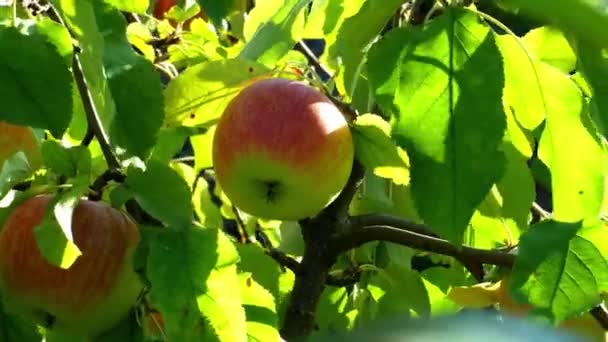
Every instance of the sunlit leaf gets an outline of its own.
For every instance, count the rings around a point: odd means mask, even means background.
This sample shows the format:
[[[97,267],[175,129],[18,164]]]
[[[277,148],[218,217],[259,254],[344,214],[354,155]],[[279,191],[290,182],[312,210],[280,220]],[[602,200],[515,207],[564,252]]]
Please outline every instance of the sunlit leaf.
[[[396,119],[393,129],[393,136],[407,152],[412,166],[410,170],[413,196],[419,214],[438,234],[458,243],[476,207],[484,198],[494,182],[500,178],[504,168],[504,157],[499,148],[506,126],[502,103],[503,73],[502,59],[488,27],[480,23],[475,15],[456,9],[450,9],[423,29],[415,28],[403,28],[389,33],[372,48],[369,58],[368,69],[378,103],[386,113],[394,114]]]

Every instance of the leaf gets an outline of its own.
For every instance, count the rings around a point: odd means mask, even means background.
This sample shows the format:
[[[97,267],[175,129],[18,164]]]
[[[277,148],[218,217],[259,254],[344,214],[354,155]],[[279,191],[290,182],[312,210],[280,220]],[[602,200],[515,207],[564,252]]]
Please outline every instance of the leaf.
[[[14,185],[29,178],[34,173],[25,154],[23,152],[19,151],[4,161],[0,169],[0,199],[4,198],[7,193],[11,190]]]
[[[145,211],[169,226],[181,228],[190,226],[192,219],[192,206],[190,202],[190,193],[189,188],[185,181],[172,169],[166,165],[152,160],[147,163],[145,171],[132,167],[128,170],[124,185],[132,194]]]
[[[96,20],[100,28],[106,32],[104,36],[104,65],[108,79],[111,93],[115,104],[116,112],[109,128],[109,132],[112,143],[126,149],[129,154],[144,158],[155,143],[157,135],[164,119],[162,90],[160,80],[160,76],[155,70],[153,65],[143,57],[135,53],[126,37],[126,23],[124,17],[118,10],[100,6],[97,2],[96,15]]]
[[[104,40],[102,35],[98,26],[93,4],[98,2],[75,0],[55,0],[53,2],[71,32],[73,39],[77,40],[81,51],[79,55],[87,85],[96,109],[104,128],[107,130],[115,114],[115,108],[106,77],[103,61],[104,51]],[[82,101],[75,101],[79,103]]]
[[[397,147],[392,140],[390,134],[390,124],[380,117],[373,114],[365,114],[356,118],[352,128],[353,138],[357,158],[366,168],[371,170],[378,176],[392,180],[395,184],[406,185],[409,183],[409,160],[405,152]]]
[[[272,19],[273,15],[277,13],[284,4],[285,0],[260,0],[255,2],[255,6],[250,10],[244,23],[243,32],[244,37],[245,41],[249,41],[260,27],[264,23]]]
[[[365,54],[368,48],[380,33],[394,13],[399,9],[403,2],[402,0],[387,0],[381,1],[367,0],[355,15],[346,19],[339,29],[335,45],[330,48],[330,55],[332,47],[336,49],[335,55],[341,57],[344,65],[344,72],[339,75],[338,85],[343,89],[343,93],[352,98],[353,98],[360,74],[360,70],[365,60]]]
[[[370,283],[383,289],[385,293],[378,301],[378,318],[389,317],[392,315],[409,315],[410,310],[414,312],[421,317],[428,318],[430,314],[430,303],[426,288],[419,273],[408,268],[392,263],[381,272],[376,274],[371,279]],[[402,295],[405,293],[409,294],[406,296]]]
[[[567,223],[550,220],[542,222],[533,226],[530,230],[522,236],[519,247],[519,252],[514,265],[509,290],[518,302],[532,304],[536,312],[558,323],[578,315],[590,309],[601,301],[600,293],[608,290],[608,262],[594,243],[585,237],[589,230],[606,229],[602,226],[598,227],[593,226],[581,228],[581,223]],[[607,234],[603,233],[604,239]]]
[[[337,45],[339,40],[337,40],[339,31],[346,19],[351,17],[358,13],[367,0],[353,0],[349,1],[335,0],[327,0],[327,6],[325,7],[324,20],[322,28],[324,35],[325,44],[326,42],[325,52],[321,57],[322,63],[335,71],[339,66],[338,55],[339,51]]]
[[[583,41],[577,39],[572,41],[578,57],[579,67],[588,85],[591,89],[592,96],[591,103],[591,107],[592,113],[596,113],[592,117],[595,122],[604,136],[608,136],[608,48],[598,49],[593,46],[588,44]]]
[[[72,80],[71,75],[62,57],[54,46],[38,35],[27,36],[20,33],[14,28],[0,26],[0,50],[5,52],[0,60],[0,67],[3,71],[0,75],[0,96],[3,100],[0,112],[0,120],[18,125],[35,127],[49,130],[54,137],[61,137],[69,125],[72,113]]]
[[[213,139],[215,132],[217,126],[213,125],[208,131],[203,134],[197,135],[191,137],[191,143],[194,151],[195,161],[195,169],[200,170],[211,167],[213,166],[212,153]]]
[[[204,9],[206,15],[212,20],[214,24],[218,26],[221,24],[221,20],[227,17],[234,5],[234,0],[225,0],[221,1],[213,0],[197,0],[197,2],[202,9]]]
[[[469,308],[482,309],[496,304],[498,301],[497,293],[501,283],[491,283],[486,282],[468,286],[457,286],[450,289],[447,296],[451,300],[455,303],[465,308]]]
[[[104,0],[104,2],[112,6],[121,11],[126,12],[131,12],[139,14],[144,14],[148,8],[150,4],[150,0]]]
[[[387,113],[394,114],[393,136],[408,154],[412,166],[410,170],[413,196],[420,217],[439,234],[456,243],[462,242],[462,236],[475,209],[502,174],[504,166],[504,155],[498,149],[505,131],[505,116],[502,105],[503,69],[501,57],[487,26],[480,23],[476,16],[459,9],[449,9],[440,17],[426,25],[424,30],[417,28],[404,28],[389,33],[372,48],[369,54],[368,71],[378,104]]]
[[[170,230],[151,236],[147,266],[147,277],[153,285],[150,290],[150,299],[154,307],[158,308],[164,318],[167,337],[169,341],[224,341],[245,340],[245,313],[241,303],[238,281],[235,264],[238,260],[238,255],[233,245],[218,229],[201,229],[193,227],[191,229],[180,231]]]
[[[237,247],[240,257],[240,261],[238,266],[239,272],[250,274],[254,281],[266,290],[273,298],[273,307],[274,312],[282,313],[286,308],[289,297],[289,293],[291,292],[295,276],[291,271],[285,269],[269,256],[268,256],[260,246],[252,244],[239,244]],[[295,227],[288,227],[295,230]],[[260,265],[265,265],[265,267],[260,267]]]
[[[166,114],[164,123],[166,127],[203,125],[210,126],[220,117],[230,100],[245,86],[251,81],[255,80],[259,76],[269,73],[269,69],[257,63],[237,58],[206,62],[195,65],[188,68],[178,76],[170,81],[164,93]]]
[[[91,164],[90,155],[87,149],[81,146],[76,146],[69,148],[61,146],[57,141],[51,140],[45,140],[41,147],[44,163],[47,168],[58,175],[62,175],[68,177],[75,177],[78,173],[87,174],[90,172]]]
[[[590,122],[589,116],[583,104],[584,100],[580,91],[577,87],[566,75],[547,65],[539,64],[544,69],[542,81],[543,89],[546,96],[548,109],[545,128],[542,133],[539,144],[538,151],[539,158],[549,169],[551,173],[551,185],[553,200],[553,213],[556,220],[567,222],[574,222],[588,218],[597,218],[600,212],[604,193],[604,170],[603,149]]]
[[[5,341],[39,342],[43,339],[39,331],[34,323],[20,316],[10,313],[5,312],[2,302],[0,302],[0,340]]]
[[[80,193],[76,196],[65,195],[55,198],[49,202],[49,206],[52,206],[52,216],[51,211],[47,211],[42,221],[34,230],[34,235],[41,254],[50,264],[57,266],[63,269],[68,269],[82,253],[74,241],[72,230],[72,218],[74,209],[78,202]]]
[[[254,280],[250,275],[251,274],[239,274],[240,293],[247,320],[247,339],[250,341],[279,341],[280,337],[277,329],[278,325],[278,319],[276,311],[274,297],[263,287]]]
[[[522,0],[502,0],[503,2],[508,3],[520,9],[522,13],[528,14],[536,18],[540,18],[560,28],[565,32],[570,32],[594,45],[596,48],[603,47],[608,47],[608,36],[604,34],[605,29],[608,25],[608,13],[601,11],[597,5],[593,4],[596,1],[580,0],[562,0],[558,2],[551,0],[538,0],[534,1]]]
[[[68,67],[71,67],[73,48],[70,35],[66,27],[46,17],[44,17],[40,20],[36,21],[36,31],[48,38],[46,39],[56,47],[58,53],[63,57],[64,61]]]
[[[288,53],[303,34],[304,25],[303,20],[299,20],[301,11],[313,0],[285,0],[283,4],[271,18],[259,27],[251,39],[242,49],[238,57],[252,61],[256,61],[266,66],[271,67],[280,59]]]
[[[497,45],[504,59],[504,67],[505,83],[504,90],[505,104],[514,114],[520,124],[527,129],[531,130],[537,127],[546,116],[545,96],[539,83],[542,77],[539,73],[536,60],[530,58],[521,45],[517,43],[516,38],[509,35],[496,35],[496,41]]]
[[[553,66],[565,73],[571,73],[576,67],[577,58],[563,33],[557,28],[550,26],[544,26],[530,31],[523,37],[523,42],[532,54],[537,59]]]
[[[223,226],[223,219],[220,212],[219,203],[215,202],[211,192],[215,186],[215,182],[213,187],[210,187],[208,180],[204,177],[200,177],[197,182],[195,190],[192,196],[193,206],[198,219],[203,226],[208,228],[221,229]]]

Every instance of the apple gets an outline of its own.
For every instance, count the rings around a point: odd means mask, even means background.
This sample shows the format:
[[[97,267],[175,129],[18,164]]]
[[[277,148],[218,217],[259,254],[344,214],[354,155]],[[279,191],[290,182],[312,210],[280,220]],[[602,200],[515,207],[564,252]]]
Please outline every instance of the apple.
[[[38,140],[30,127],[15,125],[0,121],[0,169],[4,161],[19,151],[23,151],[27,157],[29,162],[33,169],[37,169],[40,167],[42,160],[40,149],[40,145]]]
[[[161,20],[165,18],[165,14],[174,6],[175,6],[178,0],[157,0],[154,6],[153,11],[153,16],[157,19]],[[183,25],[187,29],[189,29],[190,23],[196,18],[200,18],[206,21],[209,19],[202,9],[193,17],[186,20]],[[172,26],[176,28],[176,22],[173,20],[169,20]]]
[[[34,229],[42,220],[51,195],[38,195],[27,200],[15,208],[5,220],[0,236],[0,291],[10,311],[24,315],[45,326],[50,326],[51,331],[66,331],[72,335],[93,337],[112,327],[128,315],[130,310],[135,304],[143,286],[133,266],[133,256],[140,239],[138,227],[126,214],[103,203],[81,199],[72,214],[72,230],[75,243],[83,254],[67,269],[52,265],[40,254],[34,235]]]
[[[213,141],[212,157],[218,183],[235,206],[247,213],[261,218],[284,220],[297,220],[313,216],[329,204],[343,189],[350,175],[354,157],[353,141],[347,121],[338,108],[321,92],[302,82],[280,78],[269,78],[256,81],[246,87],[231,100],[218,122]]]
[[[162,316],[160,312],[156,311],[152,311],[146,313],[144,317],[144,335],[146,340],[155,341],[162,341],[166,340],[164,321]]]

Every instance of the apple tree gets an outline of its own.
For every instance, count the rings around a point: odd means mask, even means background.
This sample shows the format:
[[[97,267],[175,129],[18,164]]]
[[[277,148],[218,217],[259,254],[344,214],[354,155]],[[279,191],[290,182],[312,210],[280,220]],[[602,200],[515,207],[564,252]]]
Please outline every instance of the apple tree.
[[[417,341],[488,338],[546,341],[606,341],[608,315],[604,301],[608,292],[608,196],[606,190],[608,116],[608,3],[603,0],[84,0],[0,0],[0,341],[221,341],[364,340],[393,337]]]

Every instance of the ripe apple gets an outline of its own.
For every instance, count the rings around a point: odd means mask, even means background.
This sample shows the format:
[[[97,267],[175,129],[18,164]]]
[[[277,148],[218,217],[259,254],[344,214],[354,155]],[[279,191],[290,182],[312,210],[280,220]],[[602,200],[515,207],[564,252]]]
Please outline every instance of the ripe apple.
[[[153,16],[158,19],[164,19],[166,14],[172,7],[176,5],[177,0],[157,0],[154,6],[153,12]],[[201,18],[207,22],[208,18],[204,11],[201,9],[194,17],[190,18],[184,22],[184,26],[187,30],[191,22],[196,18]],[[169,20],[174,28],[176,25],[175,20]]]
[[[4,161],[19,151],[23,151],[27,157],[33,169],[40,167],[42,159],[40,151],[40,146],[38,140],[30,127],[15,125],[0,121],[0,169]]]
[[[48,263],[38,249],[33,230],[42,220],[51,195],[40,195],[29,199],[15,208],[7,218],[0,233],[0,292],[10,310],[35,320],[40,324],[51,325],[51,331],[66,331],[73,335],[92,337],[110,328],[124,318],[135,304],[143,285],[133,267],[133,255],[140,238],[138,227],[126,214],[100,202],[80,200],[73,213],[72,220],[73,237],[82,254],[67,270]]]
[[[298,220],[315,215],[340,193],[349,178],[354,156],[352,136],[347,122],[340,110],[321,92],[301,82],[279,78],[271,78],[257,81],[244,88],[228,105],[219,121],[214,135],[212,156],[218,183],[229,199],[238,207],[249,214],[263,218],[285,220]]]

